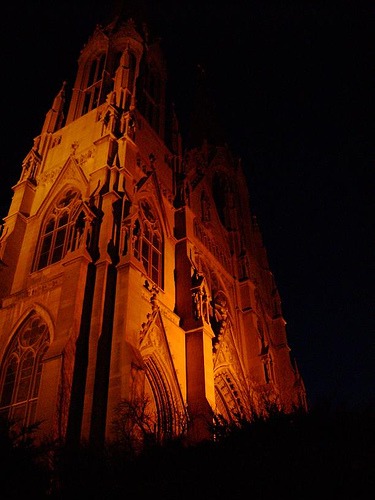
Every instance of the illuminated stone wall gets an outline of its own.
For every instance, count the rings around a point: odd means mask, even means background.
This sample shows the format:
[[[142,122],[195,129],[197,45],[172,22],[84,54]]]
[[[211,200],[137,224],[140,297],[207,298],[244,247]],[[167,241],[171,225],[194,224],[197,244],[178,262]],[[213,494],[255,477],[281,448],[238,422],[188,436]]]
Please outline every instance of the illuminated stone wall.
[[[20,417],[20,422],[41,421],[40,436],[57,437],[72,443],[85,439],[95,442],[119,438],[114,423],[121,402],[139,409],[144,403],[146,412],[142,422],[128,422],[125,431],[141,442],[146,432],[153,432],[159,441],[184,434],[193,441],[209,438],[214,414],[221,414],[228,422],[266,411],[269,400],[285,412],[307,404],[303,382],[291,359],[279,297],[255,218],[251,214],[246,180],[239,160],[233,157],[226,145],[202,143],[199,147],[185,151],[176,118],[171,121],[165,91],[167,72],[158,44],[145,41],[143,32],[131,19],[102,27],[97,27],[80,54],[76,79],[71,96],[62,88],[47,114],[41,131],[25,159],[0,241],[1,276],[0,343],[2,412],[12,418]],[[15,339],[34,317],[40,318],[49,333],[45,351],[26,343],[15,351]],[[36,322],[28,327],[37,340],[39,332]]]

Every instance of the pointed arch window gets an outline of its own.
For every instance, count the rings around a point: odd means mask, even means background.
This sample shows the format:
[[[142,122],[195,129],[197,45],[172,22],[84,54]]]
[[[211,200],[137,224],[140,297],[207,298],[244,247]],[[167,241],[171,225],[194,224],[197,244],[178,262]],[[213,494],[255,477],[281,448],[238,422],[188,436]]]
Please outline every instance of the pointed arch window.
[[[89,61],[86,68],[87,81],[86,86],[84,90],[84,98],[82,110],[82,115],[85,114],[100,105],[104,100],[102,89],[103,76],[105,64],[105,54],[103,53],[94,59]]]
[[[162,236],[159,222],[155,216],[150,205],[145,199],[140,204],[140,219],[137,219],[133,228],[133,254],[142,264],[151,280],[160,287],[163,288],[163,247]]]
[[[34,311],[24,323],[14,337],[2,364],[0,374],[0,415],[20,426],[29,425],[35,422],[36,408],[42,372],[42,359],[49,346],[49,332],[46,324]]]
[[[56,202],[49,214],[42,228],[34,262],[34,270],[38,270],[63,259],[68,250],[74,250],[78,247],[84,226],[84,213],[80,211],[81,201],[79,193],[72,190],[68,190],[63,197]]]

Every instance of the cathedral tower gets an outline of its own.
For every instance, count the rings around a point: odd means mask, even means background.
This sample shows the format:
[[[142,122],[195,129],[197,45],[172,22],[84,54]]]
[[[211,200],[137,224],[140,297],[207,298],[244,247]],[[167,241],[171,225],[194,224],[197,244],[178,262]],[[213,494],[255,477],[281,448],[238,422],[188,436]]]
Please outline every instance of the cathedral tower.
[[[249,196],[240,161],[233,156],[227,146],[205,140],[186,148],[166,92],[167,71],[159,43],[134,19],[117,16],[107,25],[97,26],[79,55],[76,78],[72,90],[64,83],[46,116],[41,131],[25,158],[0,239],[0,413],[18,424],[40,423],[40,435],[75,444],[84,439],[96,444],[117,438],[121,409],[134,408],[142,422],[125,413],[125,426],[133,439],[141,441],[149,432],[160,442],[184,434],[193,442],[208,438],[215,414],[231,422],[265,412],[270,402],[286,412],[306,405],[304,384],[291,357],[278,293],[256,221],[250,211]]]

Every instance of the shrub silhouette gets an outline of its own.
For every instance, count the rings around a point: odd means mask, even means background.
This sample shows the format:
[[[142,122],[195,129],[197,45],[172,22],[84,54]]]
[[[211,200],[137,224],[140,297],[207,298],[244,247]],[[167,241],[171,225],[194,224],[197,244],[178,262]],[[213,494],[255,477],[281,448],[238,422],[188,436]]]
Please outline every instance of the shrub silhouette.
[[[337,498],[359,500],[368,498],[368,491],[372,491],[375,485],[374,410],[357,412],[319,408],[308,413],[294,412],[290,414],[274,413],[267,418],[254,418],[252,422],[237,422],[225,428],[225,421],[220,421],[220,438],[189,446],[181,439],[171,440],[162,444],[148,441],[140,454],[128,455],[118,443],[111,443],[98,450],[83,442],[78,449],[66,451],[63,446],[35,447],[30,440],[11,439],[1,432],[1,456],[5,469],[0,494],[3,499],[30,497],[41,499],[61,500],[82,495],[91,499],[119,499],[131,495],[141,499],[157,495],[165,499],[193,498],[197,495],[213,498],[235,498],[271,499],[276,495],[298,500],[324,494]],[[48,457],[50,470],[45,470]]]

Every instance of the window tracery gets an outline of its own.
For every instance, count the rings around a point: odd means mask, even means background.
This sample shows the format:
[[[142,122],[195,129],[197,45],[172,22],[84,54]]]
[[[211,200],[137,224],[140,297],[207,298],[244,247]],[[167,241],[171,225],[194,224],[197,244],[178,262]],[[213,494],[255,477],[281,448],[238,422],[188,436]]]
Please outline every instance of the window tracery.
[[[142,263],[147,274],[156,285],[163,287],[163,244],[161,231],[159,222],[151,206],[146,200],[142,200],[140,204],[140,217],[135,222],[133,226],[133,236],[132,240],[133,246],[133,256]]]
[[[49,332],[46,324],[34,311],[24,323],[14,337],[3,362],[0,374],[0,414],[17,425],[29,425],[35,422],[36,407],[42,371],[42,359],[49,345]]]
[[[69,250],[73,251],[80,246],[85,224],[85,216],[83,212],[79,210],[82,203],[78,192],[73,190],[68,190],[63,197],[58,200],[53,207],[44,223],[36,252],[34,270],[39,270],[63,259],[66,254]]]
[[[86,87],[84,90],[84,98],[82,111],[82,115],[83,115],[95,108],[104,101],[103,94],[101,91],[104,67],[105,63],[105,54],[101,54],[96,58],[89,61],[87,65],[87,80]]]

